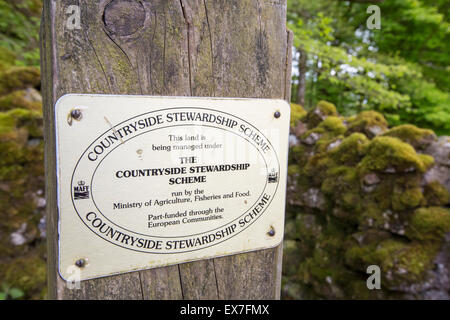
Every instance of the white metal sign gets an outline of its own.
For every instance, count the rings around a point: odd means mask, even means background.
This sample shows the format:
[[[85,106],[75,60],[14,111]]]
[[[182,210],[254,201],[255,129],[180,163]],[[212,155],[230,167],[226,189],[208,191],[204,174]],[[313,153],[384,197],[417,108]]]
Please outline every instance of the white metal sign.
[[[59,273],[65,280],[70,279],[75,265],[79,270],[81,280],[262,249],[279,245],[283,237],[290,107],[282,100],[92,95],[71,94],[62,97],[56,105],[59,230]]]

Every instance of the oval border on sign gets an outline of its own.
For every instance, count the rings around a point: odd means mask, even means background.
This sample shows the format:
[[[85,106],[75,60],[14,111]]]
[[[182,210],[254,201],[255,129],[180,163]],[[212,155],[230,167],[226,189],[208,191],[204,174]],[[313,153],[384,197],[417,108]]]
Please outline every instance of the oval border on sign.
[[[201,250],[217,245],[234,237],[245,230],[256,222],[265,212],[273,200],[278,190],[279,184],[278,180],[275,189],[270,200],[267,205],[255,219],[235,234],[229,237],[212,244],[195,249],[172,252],[167,252],[147,251],[130,248],[111,241],[103,237],[93,230],[83,219],[77,209],[74,202],[73,194],[71,191],[71,198],[74,209],[80,219],[87,228],[97,236],[103,240],[108,242],[116,246],[133,251],[154,254],[178,254]],[[244,122],[250,126],[263,136],[270,145],[273,151],[278,169],[280,173],[280,166],[278,156],[275,151],[272,144],[259,129],[255,127],[247,121],[229,113],[214,109],[197,107],[174,107],[172,108],[168,108],[156,110],[138,115],[123,121],[117,124],[100,135],[87,147],[78,160],[72,173],[70,188],[72,191],[74,175],[81,160],[92,145],[102,137],[113,129],[113,128],[131,120],[150,114],[169,110],[186,109],[192,109],[205,110],[228,115]],[[235,219],[225,225],[229,225],[250,211],[253,206],[252,204],[251,208]],[[139,134],[138,136],[151,131],[157,130],[162,128],[152,129]],[[151,238],[163,238],[154,236],[142,235]],[[170,125],[163,128],[174,127],[177,125]],[[267,169],[267,162],[264,156],[263,157]],[[172,238],[186,238],[186,236],[180,237],[169,237]],[[259,151],[257,147],[251,142],[250,143]],[[99,210],[100,214],[108,220]],[[124,141],[125,142],[134,138],[134,137]],[[138,233],[132,232],[134,234],[143,235]],[[257,197],[257,202],[261,197]],[[105,157],[111,153],[111,150]],[[267,181],[264,189],[267,187]],[[206,126],[204,125],[197,125],[198,126]],[[95,203],[94,206],[98,209]],[[212,230],[219,229],[220,227]],[[247,139],[242,137],[244,139],[248,141]],[[95,168],[93,176],[96,170]],[[91,177],[91,183],[93,178]]]

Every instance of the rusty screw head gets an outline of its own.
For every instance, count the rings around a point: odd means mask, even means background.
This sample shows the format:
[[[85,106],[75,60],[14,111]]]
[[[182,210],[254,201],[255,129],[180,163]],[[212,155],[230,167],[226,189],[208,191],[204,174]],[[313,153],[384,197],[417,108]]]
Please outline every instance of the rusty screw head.
[[[272,227],[271,227],[267,234],[271,237],[273,237],[275,234],[275,229]]]
[[[82,114],[81,110],[77,109],[75,109],[71,111],[71,117],[76,120],[80,120],[82,118]]]
[[[280,118],[281,114],[280,111],[276,111],[274,114],[275,119],[276,118]]]
[[[80,259],[76,261],[75,264],[77,267],[82,268],[85,266],[86,262],[84,259]]]

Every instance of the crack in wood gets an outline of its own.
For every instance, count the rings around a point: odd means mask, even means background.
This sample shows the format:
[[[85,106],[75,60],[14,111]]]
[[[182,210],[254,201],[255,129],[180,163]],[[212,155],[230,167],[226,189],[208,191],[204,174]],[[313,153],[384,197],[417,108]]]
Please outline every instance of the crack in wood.
[[[289,103],[291,99],[291,91],[292,61],[292,55],[293,37],[293,32],[287,29],[286,32],[287,36],[286,45],[286,55],[285,70],[284,95],[284,99]]]
[[[179,0],[183,15],[187,28],[187,46],[188,54],[187,52],[188,57],[189,77],[189,85],[190,93],[191,97],[193,95],[192,80],[192,76],[191,55],[191,46],[193,39],[191,35],[192,30],[192,13],[191,9],[187,3],[186,4],[186,0]]]
[[[110,90],[110,93],[113,93],[113,91],[110,83],[105,70],[94,47],[92,42],[85,31],[84,32],[85,36],[93,51],[97,61],[98,61],[99,64],[105,78],[106,83],[107,83]]]
[[[213,96],[215,96],[216,86],[215,81],[214,62],[214,58],[213,43],[211,29],[209,20],[208,11],[207,7],[206,0],[203,0],[204,7],[205,11],[206,18],[208,29],[210,46],[211,60],[211,76],[213,83]]]
[[[164,34],[163,51],[163,55],[162,60],[163,70],[166,70],[166,60],[166,51],[167,25],[167,20],[165,8],[164,9]],[[164,90],[166,90],[166,74],[167,73],[163,72],[163,82]]]
[[[137,68],[134,67],[130,58],[126,52],[112,37],[107,31],[104,27],[102,29],[104,33],[112,42],[118,49],[122,52],[131,68],[136,74],[140,88],[141,93],[142,95],[143,91],[141,83],[139,74]]]
[[[220,299],[219,287],[217,275],[215,263],[215,259],[212,259],[213,267],[214,274],[216,287],[217,293],[217,298]]]
[[[181,273],[180,263],[178,266],[177,264],[177,267],[179,278],[180,285],[181,291],[182,300],[186,299],[184,297],[184,291],[182,278]]]

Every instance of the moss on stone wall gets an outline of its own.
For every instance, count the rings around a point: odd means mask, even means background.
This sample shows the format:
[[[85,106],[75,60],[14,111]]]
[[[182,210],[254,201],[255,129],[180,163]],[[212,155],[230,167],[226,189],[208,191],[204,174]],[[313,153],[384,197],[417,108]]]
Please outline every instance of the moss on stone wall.
[[[406,235],[411,239],[422,241],[439,241],[444,238],[445,234],[450,231],[450,209],[443,207],[424,207],[418,209],[412,214]]]
[[[412,146],[396,138],[388,137],[376,137],[367,145],[364,153],[365,155],[359,165],[360,170],[365,173],[373,171],[382,172],[401,172],[401,173],[417,171],[424,172],[433,164],[434,160],[433,158],[427,155],[418,154]]]
[[[297,104],[293,103],[291,103],[291,118],[290,125],[291,127],[295,127],[295,126],[307,113],[303,108],[303,107]]]
[[[432,142],[438,140],[435,134],[432,130],[424,129],[419,128],[413,125],[401,125],[391,129],[382,135],[385,136],[395,137],[411,145],[416,149],[421,150],[425,149]]]
[[[41,98],[39,92],[40,80],[39,69],[32,67],[17,67],[12,65],[15,59],[13,54],[1,49],[0,55],[0,195],[0,283],[20,289],[25,292],[25,299],[39,299],[44,297],[46,284],[45,242],[44,195],[43,136]]]
[[[283,271],[284,298],[352,298],[363,299],[386,298],[412,298],[429,297],[427,292],[449,293],[450,285],[447,278],[439,276],[439,272],[449,272],[448,262],[438,264],[444,269],[436,271],[437,261],[442,258],[446,236],[450,235],[450,209],[443,207],[450,202],[449,190],[436,179],[430,181],[429,173],[439,165],[432,156],[424,153],[429,146],[437,141],[436,135],[431,131],[407,125],[389,129],[383,115],[373,111],[366,111],[348,118],[340,117],[332,104],[323,102],[296,120],[290,134],[297,136],[297,143],[291,145],[288,182],[286,236],[288,243],[285,261],[299,263],[296,268],[291,264]],[[379,265],[382,271],[382,290],[372,291],[366,288],[366,270],[369,265]]]

